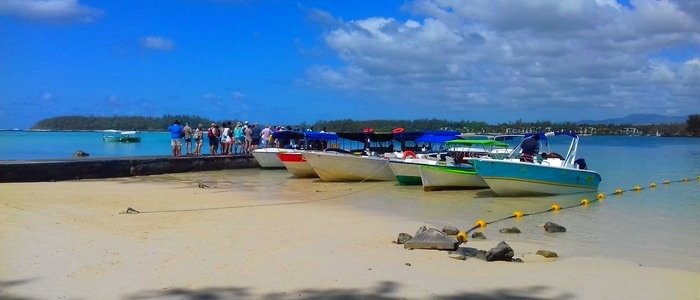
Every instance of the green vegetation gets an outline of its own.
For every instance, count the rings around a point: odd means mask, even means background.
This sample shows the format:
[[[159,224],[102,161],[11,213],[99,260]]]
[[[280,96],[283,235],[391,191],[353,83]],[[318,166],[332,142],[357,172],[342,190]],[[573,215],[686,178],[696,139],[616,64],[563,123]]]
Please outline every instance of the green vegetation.
[[[656,135],[657,131],[662,136],[700,136],[700,115],[689,115],[686,124],[680,123],[640,125],[584,124],[578,124],[569,122],[557,123],[546,121],[526,122],[519,120],[512,122],[492,125],[479,121],[456,121],[436,119],[394,120],[354,120],[350,119],[332,120],[322,120],[310,125],[316,130],[320,130],[325,127],[327,131],[342,132],[358,132],[365,128],[372,128],[379,132],[390,132],[393,128],[401,127],[408,131],[449,129],[467,133],[511,133],[515,134],[524,132],[569,130],[584,134],[607,135]],[[41,120],[30,129],[55,130],[104,130],[109,129],[151,131],[164,131],[175,119],[183,123],[188,122],[192,127],[200,123],[206,126],[213,122],[220,124],[222,121],[213,121],[204,117],[185,115],[166,115],[162,117],[125,116],[100,117],[92,116],[67,116],[57,117]],[[295,124],[301,128],[309,128],[308,123]],[[238,120],[230,120],[234,123]]]
[[[183,123],[188,122],[192,126],[202,123],[207,127],[213,121],[209,119],[197,116],[181,115],[165,115],[161,117],[125,116],[100,117],[94,116],[67,116],[55,117],[42,120],[36,123],[31,129],[52,130],[105,130],[109,129],[126,130],[151,131],[164,131],[172,124],[174,120],[178,120]]]

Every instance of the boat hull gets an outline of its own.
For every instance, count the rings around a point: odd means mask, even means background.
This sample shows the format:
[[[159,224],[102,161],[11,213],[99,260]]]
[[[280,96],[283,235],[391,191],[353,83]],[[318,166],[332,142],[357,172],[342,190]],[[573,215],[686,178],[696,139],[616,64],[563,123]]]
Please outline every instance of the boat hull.
[[[601,178],[599,174],[593,171],[536,164],[532,163],[500,160],[476,160],[474,163],[476,170],[498,196],[525,196],[548,195],[571,194],[597,191]]]
[[[296,177],[304,178],[319,177],[314,170],[306,160],[301,153],[297,152],[295,153],[278,153],[277,155],[280,160],[283,164],[286,169]]]
[[[473,189],[488,188],[487,183],[472,169],[467,169],[463,167],[447,166],[420,166],[420,171],[422,184],[425,191],[445,189]]]
[[[422,183],[420,172],[420,165],[436,165],[438,161],[423,159],[407,159],[405,160],[390,160],[389,165],[395,176],[400,185],[421,185]]]
[[[252,152],[252,154],[262,168],[285,168],[285,166],[276,154],[281,153],[296,152],[292,150],[280,148],[263,148],[261,149],[257,149]]]
[[[131,143],[136,143],[141,141],[141,137],[128,137],[110,136],[106,136],[102,138],[104,139],[103,140],[107,142],[112,142]]]
[[[303,156],[322,181],[337,182],[372,181],[391,181],[396,180],[395,176],[388,165],[389,161],[383,158],[365,157],[348,154],[329,152],[304,152]]]

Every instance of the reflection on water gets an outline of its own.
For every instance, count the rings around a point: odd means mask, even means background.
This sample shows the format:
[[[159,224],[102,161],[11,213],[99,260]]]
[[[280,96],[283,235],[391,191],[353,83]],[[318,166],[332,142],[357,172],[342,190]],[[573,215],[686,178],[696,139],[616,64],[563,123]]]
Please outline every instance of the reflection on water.
[[[620,196],[607,196],[604,201],[555,212],[550,212],[517,219],[512,219],[489,225],[483,232],[489,239],[496,240],[532,242],[555,251],[562,257],[585,256],[601,256],[628,259],[646,266],[672,267],[700,271],[700,241],[695,238],[700,222],[696,217],[700,210],[697,194],[700,187],[700,181],[692,181],[685,183],[676,183],[638,192],[626,192]],[[338,183],[321,181],[317,179],[295,179],[285,170],[244,169],[221,171],[164,175],[169,181],[196,184],[200,182],[224,191],[234,191],[248,194],[262,204],[319,200],[324,205],[345,205],[370,212],[403,218],[439,228],[446,225],[454,225],[461,229],[470,229],[479,218],[489,221],[509,216],[517,210],[529,213],[547,210],[555,203],[563,207],[579,204],[582,198],[595,199],[596,193],[559,196],[494,198],[487,190],[456,190],[424,192],[420,186],[402,186],[393,182]],[[549,220],[567,227],[567,232],[563,234],[549,234],[541,226]],[[499,229],[514,226],[521,228],[522,234],[500,234]],[[406,232],[411,233],[418,228],[405,228]],[[146,180],[154,180],[162,176],[151,176]]]

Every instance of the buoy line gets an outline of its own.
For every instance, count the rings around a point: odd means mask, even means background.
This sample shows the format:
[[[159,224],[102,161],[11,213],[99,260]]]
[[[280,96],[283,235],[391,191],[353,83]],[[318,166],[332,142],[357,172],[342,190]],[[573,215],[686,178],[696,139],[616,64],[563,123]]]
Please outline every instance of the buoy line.
[[[639,184],[628,190],[617,189],[613,192],[607,194],[603,193],[598,193],[595,199],[583,198],[578,204],[562,207],[558,204],[554,203],[549,209],[541,211],[529,213],[523,213],[522,211],[516,210],[512,215],[491,221],[486,221],[482,219],[477,220],[474,226],[465,232],[464,236],[479,228],[484,228],[488,225],[510,219],[536,215],[554,211],[569,209],[582,206],[586,206],[595,202],[600,202],[604,201],[607,195],[614,196],[612,195],[620,196],[629,191],[640,192],[647,189],[655,189],[657,186],[655,182],[651,182],[648,187],[641,187]],[[688,182],[691,181],[688,177],[677,180],[665,180],[661,183],[665,185],[670,185],[671,183]],[[696,181],[700,181],[700,176],[696,176]]]

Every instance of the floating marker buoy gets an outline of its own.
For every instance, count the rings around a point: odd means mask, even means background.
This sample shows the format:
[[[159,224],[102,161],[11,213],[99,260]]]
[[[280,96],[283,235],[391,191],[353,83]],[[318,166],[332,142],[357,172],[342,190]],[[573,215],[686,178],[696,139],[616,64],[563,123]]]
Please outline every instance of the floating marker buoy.
[[[482,220],[478,220],[476,223],[476,227],[477,226],[481,228],[485,228],[487,225],[486,221]]]
[[[467,242],[468,236],[466,232],[460,230],[456,237],[457,237],[457,239],[460,243],[464,243]]]
[[[582,199],[580,203],[582,204],[580,205],[588,205],[590,203],[589,199],[585,198],[583,199]]]
[[[618,195],[623,193],[624,191],[621,189],[617,189],[614,191],[615,192],[613,193]]]
[[[649,186],[651,188],[656,188],[657,184],[656,186],[656,183],[652,182]]]
[[[634,187],[633,190],[636,191],[641,191],[641,187],[638,185]]]
[[[549,208],[553,211],[557,211],[561,209],[560,205],[556,204],[554,204]]]
[[[700,176],[697,176],[696,179],[699,180],[700,180]]]
[[[600,192],[597,196],[597,198],[600,202],[601,201],[605,199],[605,194],[601,193]]]
[[[664,179],[663,184],[669,184],[672,183],[668,180],[665,180]]]
[[[523,215],[524,214],[520,211],[515,211],[513,214],[514,217],[517,218],[521,218]]]

